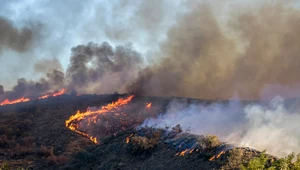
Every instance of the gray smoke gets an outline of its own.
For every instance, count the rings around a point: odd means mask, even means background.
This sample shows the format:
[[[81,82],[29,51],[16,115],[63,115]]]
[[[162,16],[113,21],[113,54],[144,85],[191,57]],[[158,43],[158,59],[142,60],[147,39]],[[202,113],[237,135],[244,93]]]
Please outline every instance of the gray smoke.
[[[166,1],[136,2],[124,1],[120,3],[111,2],[108,10],[112,14],[111,18],[106,18],[98,12],[101,8],[97,2],[89,15],[89,20],[81,25],[76,25],[80,30],[84,30],[85,35],[96,35],[95,28],[101,28],[109,39],[117,41],[132,41],[135,45],[145,41],[152,42],[150,37],[161,37],[154,40],[155,45],[147,47],[151,51],[144,56],[140,56],[146,52],[138,52],[129,45],[113,47],[107,43],[98,44],[90,43],[72,48],[70,62],[65,72],[66,78],[62,84],[81,93],[109,93],[117,91],[133,93],[141,95],[178,96],[213,99],[218,98],[228,99],[235,95],[243,99],[259,99],[264,96],[270,98],[278,94],[289,97],[298,95],[297,90],[300,86],[298,75],[300,66],[298,60],[300,39],[298,35],[300,28],[299,24],[300,16],[299,9],[294,6],[292,1],[286,2],[261,2],[251,6],[218,4],[214,1],[203,3],[192,1],[188,3],[176,2],[177,6],[182,6],[182,10],[173,13],[163,9],[171,4]],[[62,70],[51,65],[60,65],[55,61],[46,60],[35,65],[35,70],[46,74],[53,69]],[[160,34],[160,30],[168,30],[166,34]],[[222,5],[226,8],[225,13],[218,12],[223,10]],[[120,16],[125,12],[124,21]],[[92,22],[95,27],[88,27]],[[156,11],[149,14],[152,8]],[[71,7],[78,8],[78,4]],[[67,12],[60,9],[62,13]],[[225,14],[222,18],[220,14]]]
[[[0,96],[4,94],[4,88],[1,84],[0,87]]]
[[[61,65],[61,64],[57,58],[54,58],[50,59],[41,59],[36,62],[34,66],[34,70],[38,73],[42,73],[46,74],[53,71],[54,70],[55,70],[63,71],[63,69]]]
[[[300,112],[299,108],[291,110],[286,107],[284,103],[284,99],[280,97],[276,97],[269,104],[247,104],[246,106],[238,102],[231,101],[229,104],[216,103],[211,105],[189,104],[179,101],[174,101],[170,103],[165,114],[163,114],[156,118],[147,119],[142,125],[150,127],[152,126],[164,128],[166,125],[172,127],[180,124],[184,130],[190,129],[192,133],[203,135],[216,135],[223,141],[234,144],[238,146],[244,146],[254,148],[260,150],[267,150],[268,153],[281,157],[286,156],[292,152],[299,153],[300,151],[300,135],[299,130]]]
[[[26,78],[21,78],[17,80],[17,84],[9,91],[5,91],[3,95],[0,98],[1,99],[3,100],[7,98],[10,99],[16,99],[24,96],[27,97],[36,97],[44,95],[50,92],[56,91],[59,90],[64,87],[64,73],[60,71],[56,70],[52,70],[54,71],[47,73],[45,78],[41,78],[39,81],[35,81],[24,79]]]
[[[33,40],[33,36],[34,36],[32,28],[26,27],[19,29],[13,26],[11,22],[8,20],[2,17],[0,17],[0,52],[7,48],[14,50],[18,52],[22,52],[27,51]]]
[[[99,44],[91,42],[85,45],[79,45],[71,49],[70,63],[68,67],[65,75],[58,60],[56,59],[49,59],[39,60],[35,65],[35,71],[44,75],[40,80],[36,81],[28,80],[24,78],[18,79],[17,85],[14,86],[11,91],[7,91],[1,98],[15,99],[24,96],[36,96],[43,95],[50,92],[66,88],[70,91],[75,91],[79,93],[103,93],[126,92],[126,85],[137,77],[138,72],[143,65],[143,60],[140,54],[135,50],[131,44],[121,45],[113,47],[108,43],[106,42]]]
[[[260,99],[263,91],[270,85],[280,85],[289,88],[290,91],[296,90],[289,87],[297,87],[300,81],[298,75],[300,64],[298,55],[300,52],[298,47],[300,43],[300,9],[292,7],[290,3],[281,2],[264,2],[254,8],[238,6],[239,8],[228,7],[231,11],[225,20],[219,17],[210,4],[202,4],[194,5],[191,10],[178,19],[176,25],[171,28],[168,32],[166,41],[161,45],[159,54],[161,57],[152,65],[140,72],[138,77],[132,84],[128,86],[128,90],[134,93],[149,95],[181,96],[186,97],[205,98],[209,99],[222,98],[228,99],[237,94],[241,99]],[[278,91],[270,90],[269,98],[278,94],[285,95]]]
[[[117,91],[121,92],[125,92],[125,87],[127,83],[132,81],[137,75],[137,73],[140,69],[143,63],[141,55],[132,48],[131,44],[120,46],[116,46],[114,49],[108,42],[103,42],[102,44],[98,44],[91,42],[86,45],[79,45],[71,49],[71,53],[70,64],[67,70],[67,77],[68,81],[69,89],[73,89],[81,93],[111,93]]]

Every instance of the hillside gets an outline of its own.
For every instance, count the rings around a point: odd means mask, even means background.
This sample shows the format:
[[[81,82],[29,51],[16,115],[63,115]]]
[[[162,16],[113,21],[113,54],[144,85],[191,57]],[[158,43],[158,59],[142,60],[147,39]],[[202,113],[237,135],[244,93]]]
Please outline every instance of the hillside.
[[[79,96],[67,95],[41,100],[0,107],[0,167],[8,169],[24,168],[33,169],[222,169],[239,169],[241,165],[246,163],[252,158],[260,155],[261,152],[248,148],[242,148],[221,142],[216,136],[202,136],[190,134],[188,130],[182,130],[180,125],[174,127],[158,128],[148,127],[136,129],[136,124],[127,125],[123,130],[118,129],[111,133],[106,133],[98,137],[100,140],[99,144],[95,144],[87,138],[68,129],[65,125],[65,121],[78,110],[85,111],[90,106],[102,106],[114,101],[123,96],[117,94],[113,95],[85,95]],[[140,103],[152,102],[155,107],[154,114],[163,113],[167,105],[173,98],[145,97],[135,97],[132,104],[135,115]],[[192,99],[180,99],[189,102],[197,102],[210,105],[211,101],[198,100]],[[147,117],[142,117],[143,119],[135,122],[140,123]],[[277,158],[268,156],[269,160]]]

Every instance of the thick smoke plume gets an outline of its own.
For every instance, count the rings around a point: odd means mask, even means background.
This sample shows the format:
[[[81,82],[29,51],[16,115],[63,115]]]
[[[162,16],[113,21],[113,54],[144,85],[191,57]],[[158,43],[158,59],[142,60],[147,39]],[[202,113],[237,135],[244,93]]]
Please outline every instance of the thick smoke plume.
[[[237,96],[242,99],[252,99],[271,98],[278,94],[287,97],[300,95],[298,90],[300,86],[298,75],[300,64],[298,60],[300,37],[300,10],[292,6],[290,1],[285,3],[281,2],[263,2],[250,7],[240,6],[228,6],[224,16],[220,18],[220,12],[216,11],[214,2],[205,4],[193,2],[185,4],[186,9],[181,12],[167,32],[165,40],[159,45],[159,49],[155,48],[147,54],[147,59],[129,45],[118,46],[114,47],[107,43],[98,44],[93,42],[83,45],[79,45],[71,49],[70,63],[65,72],[56,67],[44,67],[48,61],[36,64],[35,70],[48,75],[42,82],[51,76],[53,69],[61,72],[58,86],[62,85],[81,93],[111,93],[116,91],[133,93],[140,95],[175,96],[190,97],[211,99],[222,98],[227,99]],[[136,26],[142,25],[149,30],[158,31],[151,23],[158,21],[161,28],[165,28],[162,23],[165,19],[160,17],[163,13],[160,8],[157,14],[151,16],[149,21],[141,21],[146,17],[142,17],[134,22]],[[138,13],[145,15],[149,9],[142,2],[137,9]],[[151,63],[143,62],[144,58]],[[155,1],[152,5],[160,3]],[[54,63],[49,65],[59,65]]]
[[[229,104],[219,103],[210,105],[188,104],[181,101],[174,101],[169,104],[166,114],[163,114],[156,118],[147,119],[142,125],[150,127],[152,126],[164,128],[166,126],[174,127],[179,123],[183,129],[189,129],[193,133],[203,135],[203,134],[216,135],[226,142],[232,143],[238,146],[245,146],[254,148],[260,150],[266,149],[268,153],[278,156],[286,156],[292,152],[299,153],[300,151],[300,134],[299,129],[300,113],[299,109],[295,110],[287,109],[284,104],[284,100],[280,97],[277,97],[268,104],[249,104],[245,106],[238,102],[230,102]]]
[[[181,17],[175,25],[168,32],[166,41],[161,45],[159,54],[161,59],[139,73],[139,77],[135,82],[128,86],[129,91],[139,94],[193,97],[210,99],[221,98],[230,98],[236,94],[243,99],[258,99],[261,97],[266,97],[270,98],[280,92],[268,89],[273,85],[280,85],[288,88],[299,84],[299,79],[298,74],[300,70],[299,54],[300,36],[300,11],[284,1],[284,3],[266,3],[262,5],[255,6],[255,8],[248,7],[230,8],[231,13],[227,13],[226,17],[220,18],[209,4],[205,4],[195,5],[192,10]],[[260,96],[267,89],[269,96]]]
[[[33,39],[33,31],[31,28],[25,27],[21,29],[19,29],[15,27],[7,20],[1,17],[0,18],[0,52],[5,49],[8,48],[14,50],[18,52],[23,52],[27,50],[31,44]]]
[[[13,99],[25,96],[39,96],[63,88],[67,88],[70,92],[74,91],[80,93],[104,93],[125,92],[127,83],[133,81],[133,79],[137,77],[138,72],[141,68],[143,64],[143,60],[140,54],[134,50],[131,44],[121,45],[113,47],[108,43],[104,41],[101,45],[91,42],[85,45],[79,45],[71,49],[70,63],[65,74],[62,70],[60,63],[57,59],[51,59],[39,60],[34,67],[36,72],[45,74],[45,78],[42,78],[38,81],[31,81],[24,78],[18,79],[17,85],[14,86],[11,91],[7,91],[1,97],[2,99],[6,98]]]
[[[70,89],[74,89],[81,93],[112,93],[117,91],[121,92],[125,92],[125,88],[126,84],[134,79],[137,75],[138,71],[141,67],[143,63],[140,54],[134,50],[130,44],[122,46],[118,46],[114,48],[106,42],[101,43],[103,44],[98,44],[91,42],[86,45],[80,45],[72,48],[72,55],[70,59],[70,64],[67,70],[68,85]]]
[[[63,69],[58,59],[56,58],[52,58],[54,59],[42,59],[36,62],[34,66],[34,70],[38,73],[42,73],[46,74],[53,71],[54,70],[64,71],[63,70]]]
[[[22,78],[18,79],[17,84],[9,91],[5,91],[0,97],[3,100],[7,98],[10,99],[15,99],[19,98],[23,96],[30,97],[35,97],[47,94],[47,93],[55,91],[63,87],[64,87],[64,73],[60,71],[56,70],[53,70],[53,71],[46,74],[46,78],[42,78],[38,81],[33,81]],[[1,88],[0,91],[1,93]]]

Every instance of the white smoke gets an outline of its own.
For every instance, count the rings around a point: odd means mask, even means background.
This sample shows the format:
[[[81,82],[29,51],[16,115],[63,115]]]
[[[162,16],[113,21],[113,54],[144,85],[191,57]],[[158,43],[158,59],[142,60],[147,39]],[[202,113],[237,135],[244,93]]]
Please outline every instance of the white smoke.
[[[291,152],[300,153],[300,110],[296,111],[291,111],[284,106],[284,99],[280,97],[276,97],[269,104],[248,104],[245,106],[238,102],[221,103],[208,105],[198,104],[189,104],[178,101],[172,101],[169,105],[166,114],[162,114],[157,118],[151,118],[146,120],[141,126],[154,126],[163,128],[167,125],[172,127],[180,123],[183,129],[190,129],[192,133],[203,135],[211,134],[212,135],[216,135],[223,141],[234,144],[238,146],[245,146],[261,150],[267,150],[268,153],[281,157],[285,156]]]

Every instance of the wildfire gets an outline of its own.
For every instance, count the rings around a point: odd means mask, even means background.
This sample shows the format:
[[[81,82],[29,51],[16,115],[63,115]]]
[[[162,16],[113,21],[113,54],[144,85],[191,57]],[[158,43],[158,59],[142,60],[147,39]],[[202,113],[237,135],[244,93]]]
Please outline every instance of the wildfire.
[[[132,99],[134,96],[132,95],[124,99],[120,98],[115,102],[113,102],[105,106],[102,106],[101,109],[97,110],[92,110],[89,108],[88,107],[87,111],[82,113],[79,111],[74,115],[73,115],[67,120],[65,122],[66,127],[67,127],[71,130],[80,134],[88,138],[96,144],[98,144],[97,137],[93,136],[92,135],[87,133],[80,130],[79,129],[79,123],[83,120],[87,120],[88,123],[88,127],[91,123],[97,123],[97,117],[98,115],[102,115],[113,112],[115,113],[115,116],[119,116],[121,115],[126,116],[126,114],[122,113],[123,112],[119,113],[116,112],[120,111],[120,107],[121,107],[128,104]]]
[[[129,143],[131,138],[133,135],[132,133],[130,136],[126,137],[125,141],[126,139],[126,143]]]
[[[221,151],[218,155],[215,155],[210,158],[209,161],[213,161],[212,160],[220,158],[221,155],[225,153],[225,151]]]
[[[190,154],[193,153],[194,149],[186,149],[183,151],[179,152],[174,155],[177,156],[183,156],[188,153]]]
[[[152,105],[152,103],[147,103],[146,106],[147,109],[150,109]]]
[[[66,92],[66,89],[64,88],[60,91],[52,94],[48,94],[40,97],[37,99],[45,99],[50,97],[54,97],[62,95]]]
[[[14,104],[24,102],[30,101],[30,99],[28,98],[23,97],[15,100],[11,100],[11,101],[8,99],[4,100],[1,104],[0,102],[0,106]]]
[[[13,100],[5,99],[4,101],[0,103],[0,106],[14,104],[18,103],[27,102],[31,100],[32,99],[28,98],[23,97],[15,100]],[[43,95],[45,96],[38,97],[38,99],[44,99],[52,96],[53,97],[59,96],[65,93],[66,91],[67,90],[63,88],[61,91],[51,94]]]

